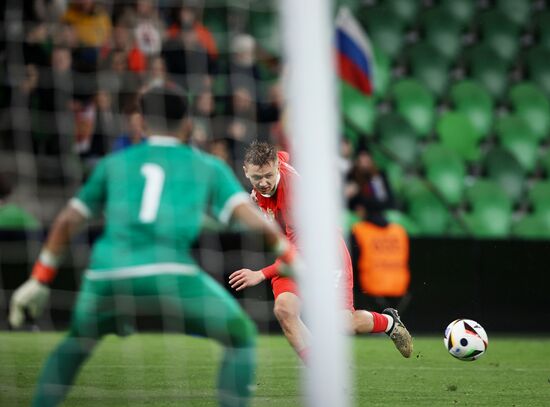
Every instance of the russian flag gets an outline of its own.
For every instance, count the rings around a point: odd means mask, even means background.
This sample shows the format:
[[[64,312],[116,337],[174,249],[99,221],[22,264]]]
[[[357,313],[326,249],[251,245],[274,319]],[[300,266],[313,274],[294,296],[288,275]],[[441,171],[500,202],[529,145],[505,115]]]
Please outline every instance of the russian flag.
[[[373,93],[374,61],[370,40],[360,25],[355,19],[347,7],[340,7],[336,21],[336,34],[337,54],[340,78],[366,95],[370,95]]]

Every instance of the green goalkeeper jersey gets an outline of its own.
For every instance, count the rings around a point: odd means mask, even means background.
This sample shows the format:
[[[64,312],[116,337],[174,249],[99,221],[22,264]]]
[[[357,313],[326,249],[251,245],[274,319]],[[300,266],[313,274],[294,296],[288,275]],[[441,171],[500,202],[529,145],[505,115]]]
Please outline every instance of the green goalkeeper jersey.
[[[196,271],[189,248],[199,234],[204,213],[208,210],[224,224],[228,221],[235,206],[249,198],[228,166],[216,158],[179,142],[175,138],[160,136],[151,136],[148,142],[108,156],[99,162],[92,174],[75,198],[71,199],[71,205],[87,217],[97,216],[103,213],[106,219],[104,232],[94,244],[87,277],[93,279],[139,276],[163,272],[183,273]]]

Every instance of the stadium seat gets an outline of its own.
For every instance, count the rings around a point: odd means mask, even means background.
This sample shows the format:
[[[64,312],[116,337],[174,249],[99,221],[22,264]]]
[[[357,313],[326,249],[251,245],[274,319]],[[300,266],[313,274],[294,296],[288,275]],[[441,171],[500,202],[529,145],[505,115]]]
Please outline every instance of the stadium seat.
[[[397,17],[404,23],[408,25],[415,21],[419,7],[418,2],[407,0],[386,0],[385,5],[391,10],[393,14]]]
[[[540,181],[533,185],[528,195],[530,204],[533,209],[535,213],[541,213],[550,211],[550,181]]]
[[[377,6],[375,7],[362,8],[359,12],[357,17],[360,22],[368,33],[370,38],[375,46],[379,47],[386,55],[392,59],[396,58],[401,50],[403,43],[403,37],[404,24],[392,11],[388,6]]]
[[[518,27],[522,27],[529,21],[531,12],[531,6],[530,1],[520,0],[498,0],[496,6],[499,11]]]
[[[449,205],[456,205],[460,203],[462,199],[464,188],[465,167],[463,162],[459,155],[454,151],[440,144],[430,144],[425,150],[422,155],[422,161],[427,180],[432,183],[435,188],[441,195]]]
[[[387,94],[390,81],[391,77],[391,62],[387,56],[380,49],[375,46],[373,50],[375,61],[374,89],[374,94],[376,98],[384,98]]]
[[[367,97],[351,86],[344,82],[341,82],[341,96],[342,110],[346,127],[347,126],[351,126],[356,133],[363,137],[372,135],[373,128],[376,115],[376,107],[373,98]]]
[[[280,56],[282,51],[282,42],[277,13],[273,10],[263,10],[254,10],[250,12],[249,28],[251,36],[254,36],[257,41],[259,46],[274,56]]]
[[[435,116],[435,101],[433,95],[423,86],[417,81],[413,79],[403,79],[396,83],[391,90],[391,95],[397,110],[411,125],[419,137],[427,136],[431,132]]]
[[[229,34],[228,21],[227,8],[212,6],[205,8],[203,20],[204,25],[210,30],[215,39],[218,50],[222,55],[229,51]]]
[[[550,10],[546,9],[545,11],[537,12],[534,18],[534,23],[536,30],[537,35],[538,33],[538,44],[548,50],[550,50]]]
[[[499,57],[508,62],[512,60],[517,54],[519,47],[519,27],[509,20],[507,16],[497,10],[491,10],[481,15],[480,20],[480,24],[483,38],[482,41],[495,51]]]
[[[502,189],[513,202],[517,202],[522,196],[524,186],[525,172],[515,157],[508,151],[500,147],[495,147],[487,154],[483,161],[483,165],[487,173],[489,178],[502,188]]]
[[[508,80],[508,64],[504,61],[490,48],[485,44],[478,44],[467,51],[467,59],[471,77],[483,85],[489,92],[494,99],[499,99],[503,96],[507,86]]]
[[[386,219],[391,223],[395,223],[401,225],[407,232],[411,236],[419,234],[420,230],[417,224],[409,216],[402,212],[398,210],[386,210],[385,215]]]
[[[415,164],[418,155],[417,140],[414,130],[410,124],[402,117],[395,113],[390,113],[383,116],[379,117],[377,126],[379,137],[379,146],[388,152],[387,156],[396,161],[401,165],[405,167],[409,167]]]
[[[478,237],[487,238],[506,237],[510,233],[512,214],[512,202],[506,194],[496,183],[486,180],[478,180],[475,184],[466,191],[467,200],[472,208],[471,212],[466,214],[464,218],[473,234]]]
[[[407,183],[404,193],[408,203],[408,212],[410,216],[415,222],[419,229],[418,234],[425,235],[433,235],[435,236],[444,234],[449,223],[449,210],[445,205],[429,188],[424,181],[418,179],[414,179]]]
[[[464,26],[468,24],[471,20],[474,15],[475,11],[475,0],[440,0],[440,7],[448,13],[454,20],[458,22]]]
[[[449,76],[449,61],[444,57],[432,46],[423,42],[421,42],[411,47],[407,53],[411,69],[412,75],[428,88],[433,94],[439,97],[443,94],[447,87]]]
[[[496,133],[502,146],[514,156],[526,172],[531,173],[535,168],[537,162],[538,148],[537,139],[529,126],[522,117],[515,115],[509,115],[501,118],[497,121],[496,128]]]
[[[478,146],[478,142],[481,138],[479,133],[477,132],[467,116],[463,113],[450,111],[442,115],[439,119],[436,126],[438,134],[442,144],[457,152],[465,161],[474,161],[480,159],[480,151]]]
[[[529,214],[516,221],[512,225],[512,236],[523,239],[550,239],[550,228],[545,219],[540,216],[536,214]]]
[[[530,49],[526,57],[527,68],[531,79],[540,89],[544,91],[547,97],[550,97],[550,67],[548,63],[550,60],[550,50],[541,46],[537,46]]]
[[[427,11],[423,15],[422,22],[425,34],[426,42],[430,45],[449,61],[455,60],[460,50],[462,38],[461,39],[462,24],[456,20],[443,8],[436,7]]]
[[[494,103],[488,91],[474,80],[464,80],[453,85],[450,91],[450,99],[456,111],[460,112],[467,116],[478,134],[483,138],[488,134],[491,129],[493,120],[493,113]]]
[[[542,154],[539,158],[537,167],[541,169],[543,171],[547,178],[550,178],[550,150],[547,150],[546,152]]]
[[[541,140],[547,136],[550,129],[550,103],[542,91],[533,84],[529,82],[523,82],[514,86],[510,89],[509,96],[510,103],[518,115],[524,118],[533,131],[538,140]]]

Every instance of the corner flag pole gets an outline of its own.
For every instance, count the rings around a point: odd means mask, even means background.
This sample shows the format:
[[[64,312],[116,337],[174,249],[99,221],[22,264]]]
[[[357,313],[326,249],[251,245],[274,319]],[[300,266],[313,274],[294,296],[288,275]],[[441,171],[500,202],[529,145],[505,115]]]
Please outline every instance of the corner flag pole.
[[[283,42],[287,65],[286,89],[289,111],[289,137],[293,143],[292,158],[300,175],[298,185],[294,186],[294,216],[298,231],[299,243],[306,267],[305,273],[300,279],[300,290],[304,305],[305,321],[313,334],[304,382],[308,405],[313,407],[349,407],[349,394],[343,389],[348,388],[347,340],[342,313],[342,297],[335,288],[338,270],[342,270],[338,239],[341,199],[339,174],[337,168],[338,140],[336,74],[333,43],[334,37],[330,1],[304,0],[282,0],[281,6]]]

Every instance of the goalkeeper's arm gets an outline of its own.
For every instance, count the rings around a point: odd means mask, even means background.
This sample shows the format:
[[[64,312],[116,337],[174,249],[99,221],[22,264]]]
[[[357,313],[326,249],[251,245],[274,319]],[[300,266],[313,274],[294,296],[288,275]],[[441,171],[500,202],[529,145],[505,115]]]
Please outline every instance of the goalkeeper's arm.
[[[25,310],[28,310],[32,317],[37,317],[42,311],[49,297],[49,289],[48,285],[52,282],[56,275],[59,264],[68,244],[73,236],[80,230],[81,226],[85,223],[86,219],[81,213],[69,205],[67,205],[56,218],[38,258],[34,265],[30,278],[15,291],[11,299],[9,320],[12,327],[20,327],[23,323],[25,319]]]

